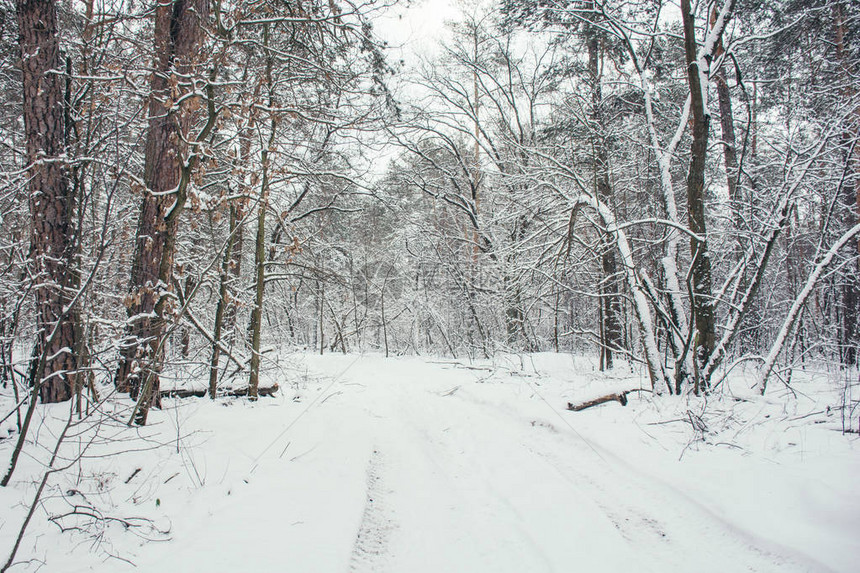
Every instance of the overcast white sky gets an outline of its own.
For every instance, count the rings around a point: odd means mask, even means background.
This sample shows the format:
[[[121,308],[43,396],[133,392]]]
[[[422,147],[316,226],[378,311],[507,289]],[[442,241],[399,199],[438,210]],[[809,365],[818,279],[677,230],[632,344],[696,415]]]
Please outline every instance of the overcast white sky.
[[[389,58],[393,61],[402,58],[409,64],[413,64],[414,54],[433,50],[433,45],[445,32],[445,21],[456,19],[459,13],[450,0],[414,0],[407,2],[400,2],[375,20],[375,31],[382,39],[386,40],[391,48]]]
[[[391,47],[389,57],[392,62],[401,59],[405,60],[407,67],[414,65],[416,56],[436,52],[439,41],[447,36],[446,21],[457,21],[463,11],[469,11],[477,6],[486,3],[481,0],[412,0],[399,3],[375,20],[375,30],[380,37],[388,42]]]

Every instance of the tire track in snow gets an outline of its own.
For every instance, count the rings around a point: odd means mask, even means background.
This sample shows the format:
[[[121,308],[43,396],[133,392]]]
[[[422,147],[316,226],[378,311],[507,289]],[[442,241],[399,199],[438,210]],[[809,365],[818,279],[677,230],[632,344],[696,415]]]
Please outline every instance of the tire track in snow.
[[[590,444],[577,440],[571,443],[567,432],[550,431],[541,436],[540,425],[532,421],[531,426],[536,428],[531,437],[519,442],[520,455],[527,452],[536,460],[541,460],[576,491],[586,494],[632,547],[648,546],[654,554],[639,564],[648,569],[659,570],[667,565],[682,568],[689,563],[690,552],[697,553],[698,571],[720,571],[727,562],[736,571],[830,571],[825,566],[810,556],[798,553],[774,541],[763,539],[739,525],[724,519],[704,504],[657,478],[641,472],[601,444],[603,455],[599,455]],[[466,402],[485,414],[489,420],[494,420],[500,439],[507,431],[515,444],[516,436],[526,437],[514,427],[527,428],[528,418],[506,404],[494,404],[481,399],[466,390],[458,393],[451,403]],[[583,459],[590,459],[593,463],[582,464]],[[663,508],[658,514],[654,510],[658,505]],[[571,455],[571,451],[578,451],[580,455]]]
[[[458,571],[480,570],[493,571],[570,571],[570,554],[579,546],[589,554],[580,556],[582,570],[592,570],[621,571],[619,556],[593,551],[588,542],[577,542],[578,536],[606,545],[595,531],[617,536],[610,520],[603,523],[589,523],[564,506],[564,499],[568,498],[586,503],[575,486],[551,469],[548,463],[521,442],[525,430],[517,427],[516,420],[491,408],[476,407],[468,400],[419,387],[399,395],[399,422],[416,447],[412,452],[438,471],[434,490],[440,499],[457,505],[450,517],[456,520],[449,528],[471,534],[471,546],[463,547],[468,553],[456,557],[480,562],[481,569],[465,569],[446,545],[449,570]]]
[[[832,571],[812,557],[776,542],[764,538],[721,516],[704,503],[655,476],[637,471],[635,467],[620,459],[615,452],[604,451],[608,456],[604,464],[579,465],[559,453],[566,451],[557,435],[550,438],[551,447],[536,440],[526,448],[555,468],[556,472],[584,491],[590,491],[592,499],[612,522],[625,539],[639,546],[648,546],[653,550],[641,565],[653,558],[652,569],[689,567],[699,571],[720,571],[725,570],[758,572],[771,571]],[[659,515],[655,515],[653,508],[662,507]],[[626,469],[627,479],[618,479]],[[692,555],[697,562],[695,567],[690,560]],[[672,564],[680,556],[684,557]]]
[[[372,455],[367,471],[367,501],[349,562],[349,571],[570,571],[573,556],[580,571],[628,571],[632,562],[638,570],[666,571],[830,571],[812,556],[799,553],[722,515],[720,509],[651,470],[639,459],[625,459],[624,451],[611,440],[586,439],[577,431],[543,422],[547,414],[528,401],[530,393],[521,395],[502,384],[491,393],[485,386],[473,386],[465,376],[442,376],[425,366],[390,372],[373,364],[364,368],[368,376],[368,410],[386,430],[373,437],[389,447],[385,476],[389,482],[383,491],[378,454]],[[427,529],[426,525],[445,524],[444,531]],[[390,522],[395,507],[400,520],[396,526]],[[554,502],[538,505],[550,491]],[[606,539],[614,543],[605,554]],[[428,487],[416,492],[416,482]],[[421,505],[432,498],[434,505]]]
[[[397,525],[391,517],[392,513],[387,507],[385,500],[385,488],[381,473],[382,462],[379,451],[375,448],[368,462],[367,473],[367,480],[366,501],[360,525],[353,546],[349,562],[349,571],[354,573],[369,572],[378,572],[386,569],[388,564],[387,554],[390,535]]]

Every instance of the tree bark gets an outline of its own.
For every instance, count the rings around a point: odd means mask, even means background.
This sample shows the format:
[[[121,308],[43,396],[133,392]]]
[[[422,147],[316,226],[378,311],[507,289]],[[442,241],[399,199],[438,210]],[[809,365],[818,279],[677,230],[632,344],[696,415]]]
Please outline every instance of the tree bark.
[[[738,193],[739,169],[737,157],[737,144],[734,126],[731,98],[726,73],[725,64],[716,71],[715,76],[719,106],[721,131],[724,155],[724,159],[732,218],[735,229],[739,228],[741,219],[739,210],[741,198]],[[714,50],[714,57],[719,57],[725,52],[721,37]],[[711,14],[711,26],[715,24],[718,12],[715,5]]]
[[[115,381],[118,390],[130,392],[134,398],[144,389],[138,413],[138,423],[144,423],[150,403],[160,406],[159,373],[163,356],[163,339],[172,308],[171,288],[178,220],[186,201],[188,166],[184,165],[185,143],[194,115],[188,104],[176,105],[175,101],[181,94],[180,79],[194,74],[202,38],[202,24],[208,15],[209,4],[207,0],[159,1],[155,9],[154,50],[156,70],[152,75],[147,138],[145,152],[144,190],[135,243],[129,293],[126,299],[128,317],[119,366]]]
[[[251,190],[248,180],[247,172],[251,159],[251,141],[254,124],[253,115],[249,114],[246,125],[240,130],[239,137],[240,144],[238,172],[239,180],[238,189],[240,198],[230,207],[235,210],[235,216],[238,226],[233,233],[232,254],[229,264],[228,273],[233,282],[238,285],[241,277],[243,257],[245,218]],[[230,343],[235,343],[241,338],[237,336],[238,303],[236,303],[237,285],[232,290],[228,285],[228,291],[234,300],[232,304],[226,305],[224,312],[224,323],[223,328]],[[255,87],[254,99],[259,96],[259,84]]]
[[[735,227],[739,227],[741,199],[738,190],[738,170],[737,147],[731,100],[725,69],[721,68],[716,74],[716,80],[724,155],[724,159],[730,203]]]
[[[269,154],[274,144],[277,125],[277,117],[272,115],[268,140],[261,152],[261,165],[262,175],[258,210],[256,242],[255,247],[255,300],[251,315],[250,333],[251,343],[251,352],[248,397],[252,400],[258,399],[259,373],[261,358],[260,348],[261,344],[262,313],[265,288],[265,267],[266,261],[265,238],[265,222],[268,205],[269,185],[269,167],[270,159]],[[266,51],[266,80],[269,91],[269,109],[274,109],[274,86],[272,82],[272,54],[268,52],[269,44],[269,32],[268,25],[264,23],[264,47]]]
[[[30,264],[35,283],[35,302],[37,317],[36,344],[30,368],[30,384],[39,385],[39,396],[43,402],[62,402],[73,396],[73,374],[77,367],[74,349],[78,348],[73,313],[68,308],[74,296],[75,277],[74,260],[76,238],[74,220],[75,201],[74,190],[69,184],[65,142],[66,132],[63,91],[63,65],[60,58],[56,4],[53,0],[16,0],[23,90],[23,112],[26,146],[29,203],[32,220],[30,251]]]
[[[249,396],[252,400],[258,398],[259,373],[261,358],[260,350],[261,342],[262,312],[265,287],[265,221],[268,202],[268,150],[264,149],[262,153],[262,183],[258,207],[257,228],[255,251],[255,299],[251,314],[250,334],[251,352],[249,382]],[[274,124],[271,131],[274,135]]]
[[[611,369],[613,365],[613,352],[622,348],[622,330],[620,318],[621,302],[619,292],[619,280],[614,248],[611,236],[604,231],[601,240],[601,265],[602,277],[599,296],[601,328],[600,352],[602,369]],[[602,109],[602,93],[600,75],[600,43],[595,26],[589,25],[587,42],[589,61],[589,72],[591,84],[592,124],[595,188],[598,200],[611,207],[613,195],[609,177],[609,161],[606,143],[605,125]]]
[[[698,371],[706,365],[715,346],[715,317],[712,292],[711,263],[708,248],[704,201],[705,165],[707,150],[709,116],[705,107],[705,96],[697,50],[694,21],[689,0],[681,0],[688,82],[691,95],[692,131],[691,159],[687,179],[687,196],[688,222],[690,229],[696,236],[690,239],[692,266],[691,272],[692,288],[692,312],[695,331],[694,339],[694,358]],[[702,381],[696,375],[696,391],[707,390],[707,381]]]
[[[228,289],[228,284],[230,273],[230,267],[233,257],[233,248],[237,226],[237,208],[233,205],[229,205],[229,223],[227,243],[224,250],[222,266],[219,275],[219,297],[216,305],[215,322],[213,331],[212,354],[210,362],[209,385],[209,394],[211,399],[215,399],[217,391],[217,385],[220,354],[220,345],[222,338],[222,330],[224,323],[224,317],[226,309],[230,305]]]
[[[856,258],[856,262],[850,264],[844,276],[841,295],[842,316],[839,335],[840,359],[844,365],[858,365],[860,346],[860,277],[860,239],[846,249],[846,256]],[[844,151],[846,164],[844,183],[840,200],[844,214],[844,228],[850,228],[860,220],[860,109],[856,109],[847,118],[840,142]],[[845,41],[846,29],[844,7],[840,1],[833,4],[834,42],[839,70],[839,76],[843,85],[843,101],[850,102],[857,97],[856,71],[846,50]]]

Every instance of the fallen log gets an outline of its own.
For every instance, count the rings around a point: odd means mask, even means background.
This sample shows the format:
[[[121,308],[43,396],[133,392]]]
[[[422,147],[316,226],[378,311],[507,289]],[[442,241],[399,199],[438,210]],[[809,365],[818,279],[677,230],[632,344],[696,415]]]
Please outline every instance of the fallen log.
[[[567,409],[573,411],[579,411],[608,402],[615,401],[619,402],[622,406],[626,406],[628,401],[627,399],[627,395],[633,392],[645,392],[652,393],[652,390],[643,388],[635,388],[628,390],[609,394],[590,400],[576,404],[568,402]]]
[[[170,390],[161,390],[161,398],[177,398],[204,397],[208,395],[208,389],[193,390],[191,389],[174,389]],[[230,389],[223,393],[219,392],[218,396],[237,397],[247,396],[249,388],[245,387],[237,389]],[[258,397],[266,397],[274,395],[279,389],[279,385],[275,384],[271,387],[262,387],[258,388]]]
[[[609,394],[590,400],[576,404],[568,402],[567,409],[573,411],[579,411],[611,401],[617,401],[623,406],[627,406],[627,395],[629,391],[620,392]]]

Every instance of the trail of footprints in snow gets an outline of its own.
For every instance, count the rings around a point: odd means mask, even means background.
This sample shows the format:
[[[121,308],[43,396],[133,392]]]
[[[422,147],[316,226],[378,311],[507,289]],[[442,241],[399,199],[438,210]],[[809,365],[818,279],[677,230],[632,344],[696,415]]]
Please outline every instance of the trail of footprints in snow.
[[[359,529],[354,542],[349,564],[349,572],[377,572],[383,569],[386,562],[389,535],[396,528],[396,524],[391,518],[391,511],[387,508],[384,497],[386,492],[380,470],[382,465],[381,456],[378,450],[374,450],[368,463],[367,472],[367,497]]]

